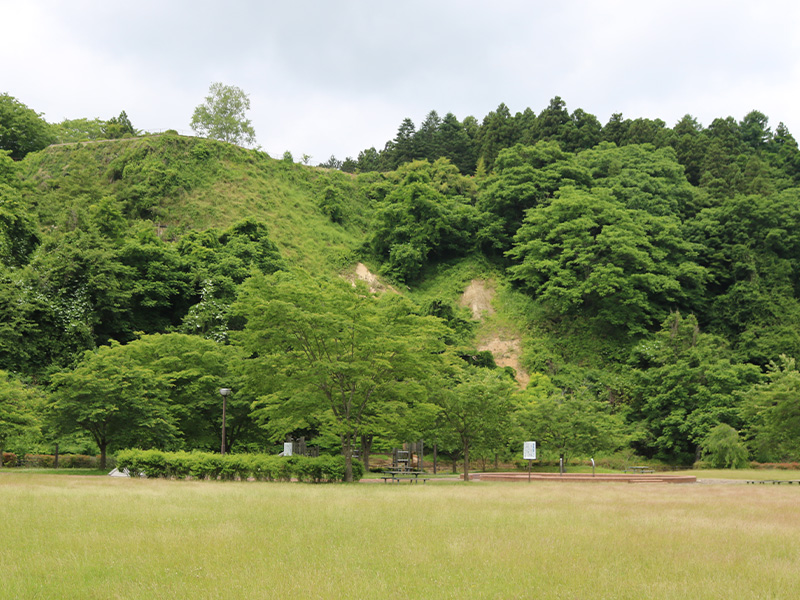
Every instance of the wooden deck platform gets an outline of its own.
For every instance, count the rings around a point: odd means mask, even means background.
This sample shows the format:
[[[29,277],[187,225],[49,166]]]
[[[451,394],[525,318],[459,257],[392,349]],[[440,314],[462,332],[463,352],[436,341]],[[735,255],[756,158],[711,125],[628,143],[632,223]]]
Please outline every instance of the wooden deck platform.
[[[530,473],[530,481],[593,482],[644,483],[696,483],[696,476],[690,475],[674,475],[658,472],[643,474],[597,474],[593,477],[591,473],[566,473],[562,475],[558,473]],[[507,473],[470,473],[470,479],[484,481],[511,481],[528,482],[528,473],[518,472],[509,472]]]

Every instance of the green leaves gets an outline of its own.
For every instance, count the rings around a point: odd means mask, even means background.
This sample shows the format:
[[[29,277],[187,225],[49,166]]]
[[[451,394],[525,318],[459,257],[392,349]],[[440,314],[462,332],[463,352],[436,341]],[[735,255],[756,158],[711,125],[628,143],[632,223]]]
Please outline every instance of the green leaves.
[[[13,159],[20,160],[29,153],[41,150],[56,140],[51,127],[40,115],[7,93],[2,93],[0,97],[0,150],[8,150]]]
[[[470,193],[470,186],[451,164],[445,160],[439,160],[432,164],[425,162],[410,163],[398,171],[399,181],[380,204],[375,215],[370,245],[375,253],[384,263],[384,271],[399,280],[409,282],[419,277],[421,270],[429,261],[449,256],[466,254],[474,248],[474,237],[478,221],[478,212],[462,193]]]
[[[255,143],[255,133],[250,120],[245,117],[246,113],[250,108],[250,100],[246,93],[238,87],[226,85],[219,83],[212,83],[209,88],[209,94],[205,99],[204,103],[195,108],[191,122],[191,127],[199,135],[238,145],[251,145]]]
[[[547,205],[529,211],[523,225],[515,237],[515,246],[507,254],[518,263],[508,269],[512,277],[557,313],[567,314],[579,310],[600,321],[636,333],[645,331],[649,325],[663,318],[670,307],[679,306],[686,297],[682,277],[698,286],[703,272],[692,264],[684,265],[693,248],[678,237],[677,224],[664,217],[655,217],[647,213],[626,209],[611,198],[609,192],[601,190],[591,193],[567,187]]]
[[[138,446],[167,448],[176,443],[178,432],[174,417],[170,412],[167,403],[169,384],[166,378],[139,364],[131,356],[129,347],[114,344],[94,351],[87,351],[75,369],[53,375],[51,410],[55,418],[54,423],[62,433],[66,433],[79,429],[89,433],[101,449],[101,468],[105,468],[106,449]]]
[[[378,405],[392,413],[394,404],[404,402],[394,392],[397,387],[430,376],[442,349],[443,326],[434,317],[421,317],[413,313],[407,301],[393,294],[375,297],[360,285],[354,286],[342,279],[326,280],[314,279],[301,272],[279,272],[269,277],[255,276],[245,282],[235,310],[247,319],[247,326],[237,339],[251,356],[245,368],[249,389],[258,396],[254,414],[271,429],[276,438],[310,424],[341,434],[345,457],[348,461],[354,441]]]

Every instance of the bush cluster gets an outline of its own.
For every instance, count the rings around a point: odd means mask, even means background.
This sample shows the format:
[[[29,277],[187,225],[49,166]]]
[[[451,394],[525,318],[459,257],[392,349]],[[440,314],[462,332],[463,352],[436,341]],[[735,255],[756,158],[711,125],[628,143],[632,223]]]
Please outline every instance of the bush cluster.
[[[59,454],[58,468],[69,468],[98,469],[100,464],[100,457],[91,455],[67,454]],[[50,454],[26,454],[23,458],[19,460],[19,466],[30,468],[55,468],[55,456]],[[109,457],[107,461],[107,468],[114,468],[114,463],[113,459]]]
[[[55,468],[55,459],[54,455],[48,454],[27,454],[20,456],[14,453],[4,452],[2,455],[2,465],[6,467],[47,468]],[[65,468],[98,469],[100,462],[99,456],[71,454],[60,454],[59,459],[58,468]],[[114,465],[114,461],[110,457],[106,464],[112,469]]]
[[[194,479],[227,480],[288,481],[294,479],[304,482],[339,482],[345,479],[345,462],[342,456],[325,456],[315,457],[297,456],[287,457],[259,454],[231,454],[225,455],[197,452],[164,452],[156,450],[142,450],[130,449],[121,451],[116,454],[117,468],[154,477],[184,479],[190,477]],[[364,475],[364,465],[355,459],[352,466],[354,480],[359,481]]]
[[[796,462],[774,463],[761,463],[753,461],[749,463],[750,468],[755,469],[766,469],[789,470],[800,470],[800,463]]]

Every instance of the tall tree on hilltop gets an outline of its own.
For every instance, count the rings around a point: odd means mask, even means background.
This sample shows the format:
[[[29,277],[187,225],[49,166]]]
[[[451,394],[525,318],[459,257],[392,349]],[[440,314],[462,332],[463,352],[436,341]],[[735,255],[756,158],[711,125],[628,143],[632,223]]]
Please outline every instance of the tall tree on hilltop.
[[[196,107],[192,117],[191,126],[199,135],[239,145],[244,144],[251,145],[255,143],[255,133],[250,120],[246,118],[246,113],[250,108],[250,100],[247,94],[240,88],[219,83],[212,83],[204,103]]]

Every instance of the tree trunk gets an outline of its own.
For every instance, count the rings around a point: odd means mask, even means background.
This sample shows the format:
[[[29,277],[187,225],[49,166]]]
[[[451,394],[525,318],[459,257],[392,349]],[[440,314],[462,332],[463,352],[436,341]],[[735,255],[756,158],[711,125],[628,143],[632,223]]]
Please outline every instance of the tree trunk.
[[[102,442],[104,443],[99,444],[100,452],[100,469],[105,471],[107,462],[106,463],[107,455],[107,442]]]
[[[345,468],[344,481],[348,483],[353,483],[352,456],[352,438],[351,434],[342,434],[342,450],[345,461]]]
[[[469,445],[466,441],[464,444],[464,458],[463,456],[464,464],[464,481],[470,481],[469,470]]]
[[[361,442],[361,459],[364,465],[365,470],[368,471],[369,469],[369,458],[374,438],[375,437],[371,434],[367,435],[362,435],[360,440]]]

